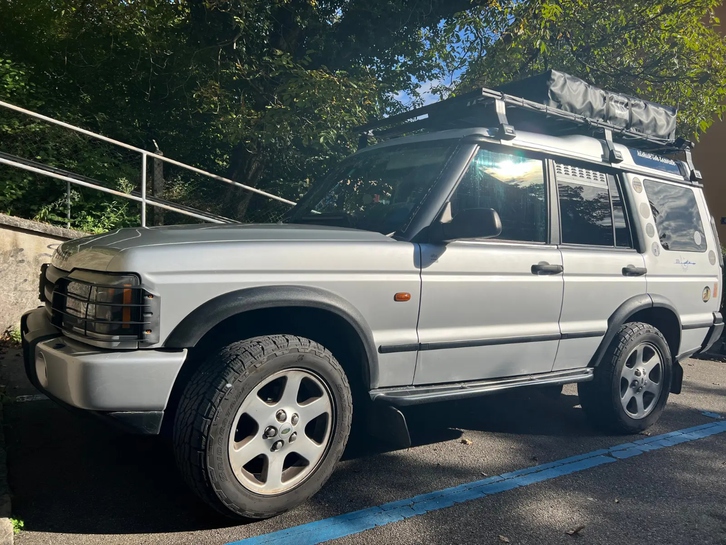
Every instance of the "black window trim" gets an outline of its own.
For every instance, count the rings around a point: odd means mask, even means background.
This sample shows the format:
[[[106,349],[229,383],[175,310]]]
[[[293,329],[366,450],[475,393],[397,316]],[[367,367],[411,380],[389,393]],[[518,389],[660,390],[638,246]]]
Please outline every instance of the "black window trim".
[[[629,208],[624,195],[626,180],[621,171],[617,174],[612,174],[612,180],[618,190],[624,217],[628,230],[630,241],[630,246],[626,248],[617,245],[617,233],[615,225],[614,209],[612,195],[610,199],[612,218],[613,216],[613,226],[615,246],[616,248],[627,249],[637,249],[633,228],[633,222],[629,213]]]

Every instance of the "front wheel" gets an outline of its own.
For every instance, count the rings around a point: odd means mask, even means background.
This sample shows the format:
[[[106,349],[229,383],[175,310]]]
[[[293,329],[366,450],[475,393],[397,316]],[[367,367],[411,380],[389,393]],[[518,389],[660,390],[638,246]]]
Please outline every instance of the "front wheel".
[[[582,407],[589,419],[599,426],[618,433],[632,434],[645,430],[658,420],[666,404],[670,391],[672,372],[672,358],[668,344],[659,330],[650,324],[633,322],[624,324],[612,342],[596,370],[593,381],[578,384],[578,391]]]
[[[177,462],[187,482],[207,504],[226,515],[238,518],[254,519],[267,518],[291,509],[316,493],[328,479],[342,454],[349,436],[352,414],[352,398],[346,375],[331,353],[318,344],[305,338],[287,335],[272,335],[233,343],[208,359],[190,380],[181,399],[174,427],[174,445]]]

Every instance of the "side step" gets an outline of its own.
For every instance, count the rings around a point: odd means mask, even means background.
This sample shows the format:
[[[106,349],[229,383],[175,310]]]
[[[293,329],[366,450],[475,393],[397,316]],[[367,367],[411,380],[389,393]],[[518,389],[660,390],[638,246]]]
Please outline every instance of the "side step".
[[[592,380],[594,376],[594,368],[583,368],[575,370],[559,371],[539,374],[488,380],[445,384],[373,389],[369,393],[375,404],[382,403],[394,406],[406,406],[441,401],[453,400],[484,395],[518,387],[553,385],[581,382]]]

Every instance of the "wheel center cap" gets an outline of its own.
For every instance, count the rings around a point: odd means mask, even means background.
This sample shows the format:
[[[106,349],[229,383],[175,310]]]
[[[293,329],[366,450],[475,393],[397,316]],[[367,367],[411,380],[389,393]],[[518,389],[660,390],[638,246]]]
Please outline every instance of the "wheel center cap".
[[[285,426],[280,429],[280,434],[283,435],[287,435],[292,431],[292,427],[290,426]]]

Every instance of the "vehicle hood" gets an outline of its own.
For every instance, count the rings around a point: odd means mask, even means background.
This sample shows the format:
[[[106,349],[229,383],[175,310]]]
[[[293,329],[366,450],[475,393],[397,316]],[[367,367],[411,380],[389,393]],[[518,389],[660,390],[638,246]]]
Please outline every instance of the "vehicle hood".
[[[317,243],[394,242],[391,238],[376,232],[310,225],[275,224],[253,225],[204,225],[199,225],[120,229],[104,234],[81,238],[66,242],[58,248],[53,258],[53,265],[67,271],[77,268],[97,270],[106,270],[114,259],[133,250],[176,247],[188,247],[189,252],[198,252],[200,246],[241,243]]]

